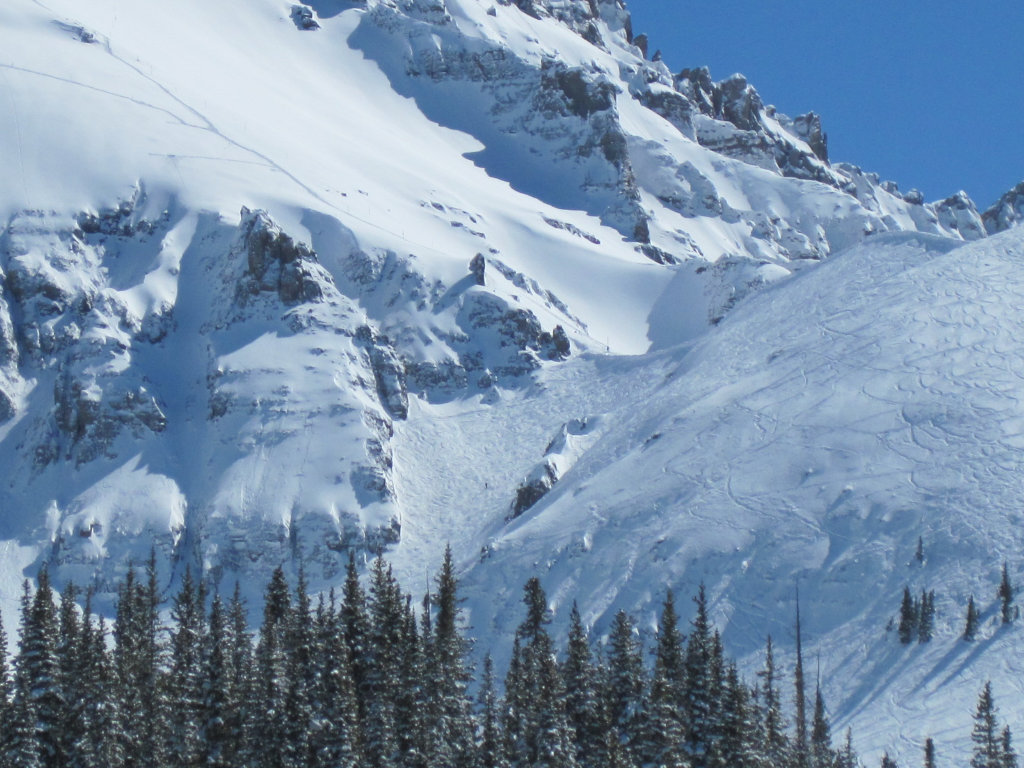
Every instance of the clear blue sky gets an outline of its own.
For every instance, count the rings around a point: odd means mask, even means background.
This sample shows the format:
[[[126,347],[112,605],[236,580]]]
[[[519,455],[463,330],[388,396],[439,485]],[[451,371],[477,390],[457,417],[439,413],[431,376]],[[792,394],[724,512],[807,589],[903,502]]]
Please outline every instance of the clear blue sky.
[[[917,187],[932,201],[965,189],[983,210],[1024,177],[1024,2],[1003,0],[952,1],[884,0],[702,0],[627,0],[635,33],[648,33],[651,55],[658,48],[672,71],[705,64],[716,81],[741,71],[758,90],[765,102],[792,116],[813,110],[821,114],[833,161],[848,161],[898,182],[902,191]]]

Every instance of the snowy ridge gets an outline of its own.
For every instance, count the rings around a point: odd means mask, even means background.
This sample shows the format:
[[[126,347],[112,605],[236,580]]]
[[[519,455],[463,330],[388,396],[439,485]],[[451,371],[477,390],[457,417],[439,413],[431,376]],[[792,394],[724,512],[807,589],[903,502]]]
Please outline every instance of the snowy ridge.
[[[226,585],[241,577],[255,596],[273,565],[302,563],[317,588],[335,583],[348,551],[385,549],[404,585],[416,590],[449,540],[463,567],[478,635],[503,636],[515,623],[521,582],[536,572],[559,607],[574,598],[600,631],[619,607],[648,621],[667,584],[687,595],[704,579],[727,644],[753,664],[767,631],[786,648],[795,582],[805,596],[809,642],[821,652],[831,706],[868,752],[886,747],[912,761],[933,711],[940,745],[962,750],[972,700],[984,677],[1012,679],[1016,630],[991,631],[973,648],[956,644],[957,626],[967,593],[987,605],[1002,558],[1020,574],[1018,469],[1020,189],[983,214],[963,192],[932,204],[855,166],[831,162],[819,117],[779,115],[741,75],[715,83],[705,69],[673,71],[648,59],[619,0],[367,0],[177,2],[126,7],[114,0],[8,0],[0,19],[0,168],[0,458],[9,472],[0,492],[1,597],[12,621],[21,578],[48,561],[57,576],[109,587],[156,544],[168,583],[190,562]],[[928,647],[904,649],[883,632],[905,584],[937,591],[940,631]],[[929,551],[923,568],[905,568],[919,535]],[[517,510],[518,493],[536,480],[545,490]],[[1024,715],[996,686],[1004,717]]]

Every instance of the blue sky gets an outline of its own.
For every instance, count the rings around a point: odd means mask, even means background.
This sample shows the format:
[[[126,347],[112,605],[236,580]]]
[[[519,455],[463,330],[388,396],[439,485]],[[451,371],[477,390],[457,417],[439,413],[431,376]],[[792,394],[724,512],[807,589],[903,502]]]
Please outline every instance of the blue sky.
[[[829,139],[831,160],[851,162],[897,182],[903,191],[917,186],[932,201],[965,189],[983,210],[1024,177],[1024,3],[990,0],[967,3],[948,0],[787,0],[778,3],[761,0],[627,0],[636,33],[648,33],[651,54],[659,48],[672,71],[706,64],[717,81],[737,71],[746,75],[765,101],[792,116],[812,110],[820,114]]]

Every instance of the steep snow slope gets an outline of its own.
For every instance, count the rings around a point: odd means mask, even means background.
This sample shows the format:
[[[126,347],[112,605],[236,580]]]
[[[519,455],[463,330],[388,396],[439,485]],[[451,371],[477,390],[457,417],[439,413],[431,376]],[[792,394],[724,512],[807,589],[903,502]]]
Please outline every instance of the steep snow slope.
[[[558,604],[576,596],[599,628],[618,605],[649,618],[666,582],[688,591],[707,578],[731,649],[750,654],[769,630],[785,636],[797,576],[807,595],[808,631],[838,671],[830,700],[876,745],[885,744],[934,681],[905,701],[885,697],[926,677],[924,660],[943,650],[956,663],[954,605],[1012,554],[1012,534],[992,516],[1015,505],[1013,444],[982,445],[1006,425],[996,406],[1012,409],[1012,379],[1002,400],[984,366],[1012,365],[1013,277],[1003,252],[1017,253],[1012,232],[975,249],[947,250],[1017,222],[1012,194],[983,219],[964,194],[931,204],[851,165],[830,164],[819,118],[778,115],[740,75],[715,83],[707,72],[645,61],[618,0],[371,0],[365,4],[319,0],[301,8],[271,0],[149,2],[9,0],[0,7],[0,268],[0,457],[8,478],[0,488],[1,594],[13,619],[19,580],[47,561],[58,574],[106,587],[155,543],[169,584],[186,562],[204,567],[215,580],[242,577],[256,598],[267,571],[279,562],[303,563],[316,586],[332,584],[350,549],[365,554],[384,546],[409,589],[420,589],[450,539],[467,571],[477,630],[489,634],[513,627],[520,582],[539,568]],[[903,660],[896,683],[868,661],[905,580],[929,587],[933,571],[946,635]],[[1013,635],[1003,632],[941,700],[951,713],[966,702]],[[999,328],[972,324],[985,258],[995,266]],[[896,567],[920,534],[930,551],[926,568],[901,577]],[[938,567],[962,538],[963,566]],[[951,345],[937,358],[915,345]],[[1002,535],[993,555],[982,538]]]
[[[423,518],[438,526],[429,537],[451,536],[474,559],[467,576],[475,627],[505,636],[519,620],[519,585],[527,574],[539,574],[551,595],[561,629],[573,598],[600,632],[619,608],[627,608],[650,630],[666,586],[690,595],[703,580],[726,644],[756,668],[766,633],[791,649],[796,587],[800,592],[808,658],[819,663],[838,726],[852,725],[860,747],[873,762],[884,748],[912,763],[931,735],[946,760],[966,760],[972,710],[982,681],[993,679],[1003,716],[1015,727],[1021,718],[1020,627],[999,628],[995,592],[1004,559],[1018,584],[1024,577],[1022,518],[1024,332],[1019,307],[1024,297],[1024,233],[1018,230],[970,246],[908,233],[879,237],[740,304],[714,331],[694,345],[629,360],[584,359],[542,378],[554,416],[598,419],[600,435],[539,504],[505,526],[500,499],[489,500],[480,480],[506,486],[519,478],[498,453],[490,476],[471,458],[490,443],[534,448],[533,461],[540,460],[548,436],[528,423],[537,416],[520,402],[492,406],[485,416],[464,414],[460,427],[414,415],[400,433],[396,456],[444,482],[417,487]],[[888,626],[907,584],[916,593],[935,589],[938,614],[936,637],[930,644],[902,646]],[[458,434],[465,457],[439,469],[416,445]],[[960,641],[967,598],[972,593],[984,613],[983,631],[974,645]],[[447,521],[432,510],[466,508],[474,497],[482,501],[467,517]],[[914,560],[918,536],[924,541],[924,563]]]

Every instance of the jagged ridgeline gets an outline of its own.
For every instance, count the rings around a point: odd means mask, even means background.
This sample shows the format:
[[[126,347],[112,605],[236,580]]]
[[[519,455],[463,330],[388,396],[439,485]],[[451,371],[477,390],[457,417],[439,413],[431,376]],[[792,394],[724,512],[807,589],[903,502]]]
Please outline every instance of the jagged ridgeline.
[[[514,646],[500,695],[488,653],[481,675],[474,675],[451,555],[448,551],[430,593],[418,605],[403,591],[383,558],[374,560],[364,587],[351,558],[342,590],[312,599],[301,571],[292,587],[279,567],[266,586],[262,622],[253,633],[247,626],[245,605],[237,590],[228,601],[187,570],[169,606],[160,600],[154,559],[141,575],[132,568],[118,587],[118,604],[112,628],[91,613],[92,590],[83,595],[70,584],[57,599],[44,569],[33,594],[26,582],[13,672],[0,660],[0,716],[5,764],[46,768],[78,765],[110,768],[210,766],[314,767],[529,766],[605,768],[609,766],[789,766],[809,768],[854,768],[857,764],[848,733],[844,748],[834,750],[819,684],[808,723],[801,659],[798,654],[794,696],[776,670],[770,638],[758,682],[748,686],[724,653],[719,634],[709,622],[703,585],[694,598],[695,612],[687,635],[681,631],[671,589],[666,593],[653,648],[646,654],[630,616],[620,611],[603,643],[594,646],[574,604],[565,643],[548,634],[549,606],[539,579],[531,578],[524,587],[525,615],[512,638],[499,639]],[[795,700],[795,721],[781,702]]]

